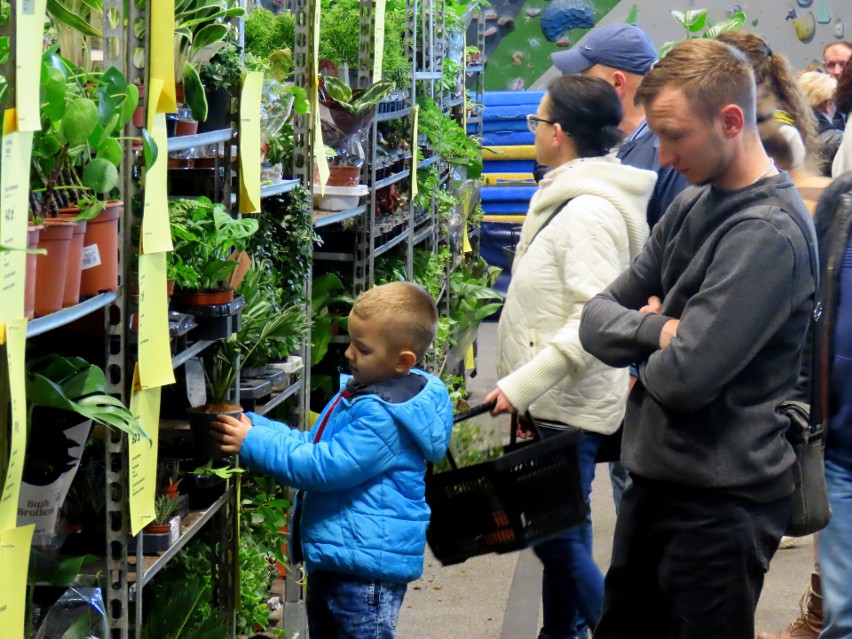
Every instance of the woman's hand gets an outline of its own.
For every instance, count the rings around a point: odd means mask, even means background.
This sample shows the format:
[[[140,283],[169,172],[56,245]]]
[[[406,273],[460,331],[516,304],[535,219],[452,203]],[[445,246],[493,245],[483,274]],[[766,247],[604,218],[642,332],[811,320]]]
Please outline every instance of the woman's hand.
[[[495,388],[485,399],[485,403],[496,400],[496,404],[494,408],[491,412],[491,415],[496,416],[500,414],[508,413],[510,414],[516,411],[515,407],[511,403],[499,388]]]

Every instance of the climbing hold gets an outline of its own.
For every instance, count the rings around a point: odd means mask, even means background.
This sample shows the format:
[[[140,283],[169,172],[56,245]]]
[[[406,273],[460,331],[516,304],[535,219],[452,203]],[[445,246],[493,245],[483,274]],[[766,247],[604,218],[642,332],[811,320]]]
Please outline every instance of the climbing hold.
[[[798,40],[804,43],[810,42],[814,35],[816,27],[816,21],[814,15],[811,11],[807,11],[801,13],[798,17],[792,21]]]
[[[551,42],[556,42],[568,29],[581,28],[591,28],[595,26],[594,19],[594,10],[591,5],[583,0],[556,0],[544,10],[541,19],[541,29],[546,38]]]
[[[542,10],[541,8],[525,8],[525,13],[528,17],[533,18],[534,18],[541,14]]]
[[[497,26],[513,26],[515,19],[511,16],[506,16],[504,15],[499,18],[497,22]]]

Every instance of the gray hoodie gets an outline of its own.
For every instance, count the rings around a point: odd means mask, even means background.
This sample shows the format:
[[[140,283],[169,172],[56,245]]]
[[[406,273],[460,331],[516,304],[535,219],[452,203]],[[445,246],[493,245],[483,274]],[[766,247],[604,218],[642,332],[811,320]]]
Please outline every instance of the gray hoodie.
[[[639,257],[612,285],[585,306],[579,334],[584,347],[603,362],[617,367],[639,363],[639,381],[629,397],[621,458],[626,468],[640,477],[699,488],[722,489],[760,501],[780,498],[793,490],[790,468],[795,456],[784,435],[789,424],[776,407],[792,396],[816,287],[807,248],[816,244],[811,220],[787,173],[783,173],[736,191],[721,191],[710,186],[688,189],[673,202]],[[680,320],[676,337],[663,351],[658,348],[661,327],[672,318]],[[643,315],[638,311],[653,294],[663,300],[662,315]],[[811,232],[807,239],[793,217],[799,215]]]

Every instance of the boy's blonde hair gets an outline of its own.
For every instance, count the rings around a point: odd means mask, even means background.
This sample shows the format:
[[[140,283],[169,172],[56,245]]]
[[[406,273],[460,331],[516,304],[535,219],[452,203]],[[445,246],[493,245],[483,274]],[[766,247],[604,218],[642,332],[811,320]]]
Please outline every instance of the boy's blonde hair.
[[[436,304],[431,295],[422,287],[412,282],[391,282],[368,290],[357,297],[352,308],[352,313],[362,320],[380,321],[382,333],[390,343],[401,349],[409,349],[414,352],[416,359],[420,360],[435,338],[438,317]]]

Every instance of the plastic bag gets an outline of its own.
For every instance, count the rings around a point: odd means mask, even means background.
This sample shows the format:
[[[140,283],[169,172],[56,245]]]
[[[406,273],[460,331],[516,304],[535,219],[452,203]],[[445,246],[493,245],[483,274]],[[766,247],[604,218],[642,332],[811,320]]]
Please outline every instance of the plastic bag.
[[[34,639],[107,639],[110,633],[100,585],[96,577],[80,575],[65,591],[48,611],[36,634]]]
[[[261,139],[266,142],[273,138],[287,121],[291,113],[294,97],[290,91],[291,83],[279,81],[266,76],[263,83],[261,99]]]

